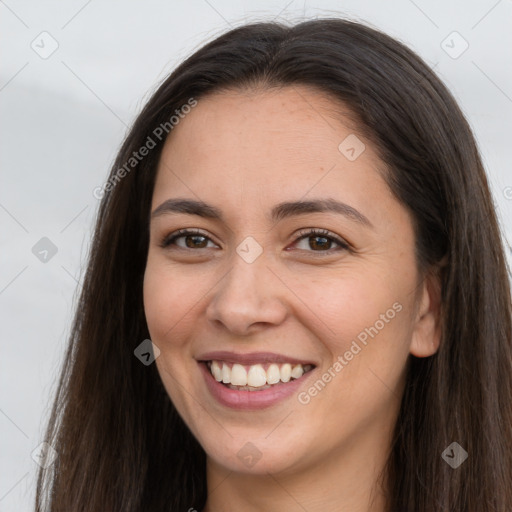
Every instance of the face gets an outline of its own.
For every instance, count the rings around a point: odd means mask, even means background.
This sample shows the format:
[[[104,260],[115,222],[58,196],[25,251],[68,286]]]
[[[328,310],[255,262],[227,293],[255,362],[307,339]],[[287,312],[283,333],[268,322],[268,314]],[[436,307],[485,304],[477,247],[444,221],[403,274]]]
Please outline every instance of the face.
[[[153,195],[149,250],[144,282],[144,307],[151,338],[161,352],[155,363],[173,404],[207,453],[209,462],[232,471],[251,473],[297,472],[357,452],[361,463],[375,457],[376,446],[385,446],[397,417],[408,355],[429,356],[437,349],[430,288],[417,271],[411,217],[390,191],[381,174],[384,167],[371,146],[342,113],[344,107],[305,86],[269,91],[217,93],[204,99],[174,128],[163,149]]]

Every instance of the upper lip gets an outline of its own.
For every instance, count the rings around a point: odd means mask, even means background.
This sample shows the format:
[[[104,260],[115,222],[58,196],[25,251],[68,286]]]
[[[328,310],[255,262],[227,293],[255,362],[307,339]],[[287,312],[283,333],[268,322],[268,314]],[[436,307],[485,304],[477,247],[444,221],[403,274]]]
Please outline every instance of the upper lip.
[[[307,360],[303,360],[279,354],[267,352],[238,353],[227,351],[214,351],[202,354],[196,358],[198,361],[203,362],[215,360],[246,365],[252,365],[260,363],[270,363],[283,364],[287,363],[294,364],[309,365],[317,366],[314,362]]]

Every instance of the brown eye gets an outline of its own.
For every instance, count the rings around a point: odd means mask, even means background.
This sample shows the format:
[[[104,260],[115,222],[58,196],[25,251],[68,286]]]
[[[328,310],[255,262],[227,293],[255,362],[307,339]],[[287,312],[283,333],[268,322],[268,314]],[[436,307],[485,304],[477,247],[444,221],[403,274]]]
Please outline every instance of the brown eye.
[[[304,241],[306,241],[305,247],[299,247],[300,250],[305,250],[311,252],[331,252],[333,244],[337,245],[338,247],[336,251],[349,249],[348,244],[338,237],[327,230],[310,229],[305,232],[303,231],[299,234],[301,235],[294,244]]]
[[[183,238],[186,240],[186,246],[190,248],[202,248],[206,247],[207,243],[207,241],[205,246],[205,243],[206,237],[205,237],[201,235],[186,235],[188,236],[183,236],[176,239]]]
[[[203,249],[208,248],[208,242],[212,242],[210,238],[198,231],[184,230],[180,230],[165,237],[162,241],[160,245],[163,248],[168,248],[173,245],[179,248],[188,249]],[[184,239],[184,243],[176,243],[180,239]]]

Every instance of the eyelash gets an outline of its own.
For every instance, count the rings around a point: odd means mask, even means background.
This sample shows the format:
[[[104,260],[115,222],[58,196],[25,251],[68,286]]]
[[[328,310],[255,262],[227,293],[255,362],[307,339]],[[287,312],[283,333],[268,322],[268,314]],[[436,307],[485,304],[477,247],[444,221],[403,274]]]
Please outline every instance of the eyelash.
[[[300,231],[294,243],[294,244],[304,239],[311,237],[318,237],[325,238],[339,245],[339,249],[330,249],[323,251],[315,251],[311,250],[306,252],[331,254],[342,250],[350,250],[349,244],[338,236],[327,230],[314,228],[308,228]],[[210,237],[198,230],[181,229],[164,237],[159,245],[160,247],[169,249],[169,246],[174,243],[177,239],[188,236],[201,236],[213,242]],[[189,250],[196,250],[192,248],[177,247],[180,249]],[[209,249],[207,248],[199,248],[202,249]]]

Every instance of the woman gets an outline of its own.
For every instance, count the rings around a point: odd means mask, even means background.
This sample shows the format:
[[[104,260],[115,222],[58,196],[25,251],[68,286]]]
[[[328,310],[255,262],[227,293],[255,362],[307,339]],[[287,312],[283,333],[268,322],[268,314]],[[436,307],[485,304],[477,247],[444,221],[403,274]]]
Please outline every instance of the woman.
[[[140,114],[121,149],[105,186],[89,263],[47,435],[58,456],[55,463],[39,474],[37,510],[181,511],[274,510],[408,512],[512,510],[512,357],[510,288],[502,243],[485,174],[470,128],[449,92],[418,56],[390,37],[356,22],[324,18],[288,27],[275,23],[257,23],[234,29],[198,50],[164,81]]]

